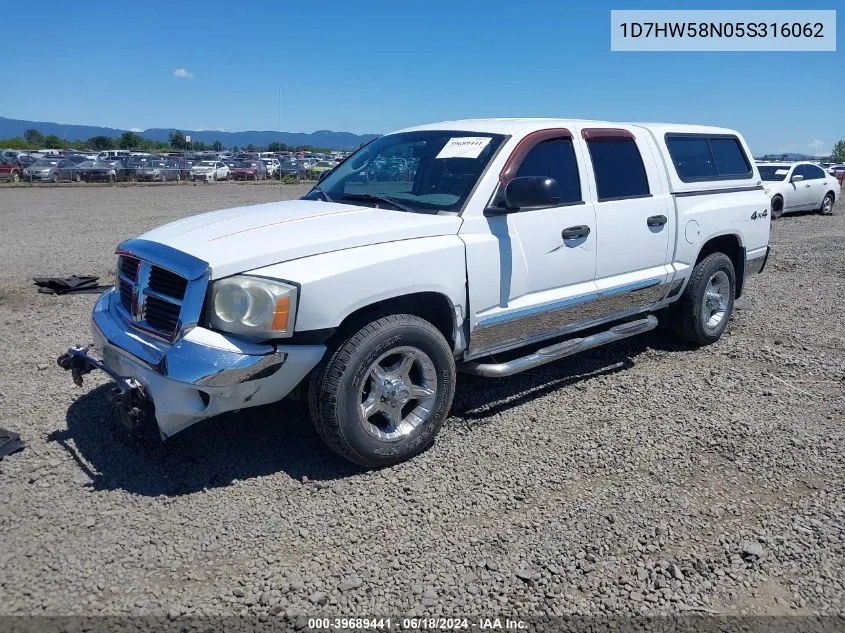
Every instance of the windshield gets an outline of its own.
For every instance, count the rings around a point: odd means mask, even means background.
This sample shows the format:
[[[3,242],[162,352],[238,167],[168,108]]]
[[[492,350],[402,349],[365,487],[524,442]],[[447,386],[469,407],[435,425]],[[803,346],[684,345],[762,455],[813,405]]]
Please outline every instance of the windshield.
[[[389,135],[378,138],[359,150],[343,163],[337,166],[318,186],[303,198],[312,200],[327,199],[343,203],[380,205],[378,198],[395,200],[411,211],[423,213],[435,213],[439,211],[459,211],[492,157],[504,139],[504,135],[454,131],[417,131]]]
[[[786,177],[789,171],[789,167],[785,165],[779,166],[768,165],[766,166],[757,166],[763,181],[783,181]]]
[[[52,160],[39,160],[33,165],[36,167],[42,167],[46,168],[56,166],[58,165],[58,161]]]
[[[199,167],[210,168],[215,166],[215,163],[210,161],[202,161],[195,165],[195,167]]]

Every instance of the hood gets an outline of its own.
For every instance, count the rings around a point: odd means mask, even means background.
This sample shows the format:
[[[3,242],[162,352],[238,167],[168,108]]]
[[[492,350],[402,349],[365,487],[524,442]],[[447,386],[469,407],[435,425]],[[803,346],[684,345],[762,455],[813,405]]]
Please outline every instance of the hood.
[[[393,210],[307,200],[292,200],[216,211],[176,221],[143,234],[140,238],[161,243],[194,256],[210,264],[214,279],[286,261],[344,249],[408,239],[457,234],[461,221],[460,217],[409,213]]]

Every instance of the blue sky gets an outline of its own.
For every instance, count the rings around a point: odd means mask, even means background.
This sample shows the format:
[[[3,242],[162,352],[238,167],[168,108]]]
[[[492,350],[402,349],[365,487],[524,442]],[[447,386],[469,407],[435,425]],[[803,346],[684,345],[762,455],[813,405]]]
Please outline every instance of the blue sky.
[[[0,116],[122,128],[177,127],[183,129],[280,129],[279,85],[282,93],[281,126],[284,131],[330,130],[381,133],[409,125],[446,119],[494,116],[549,116],[704,123],[736,128],[745,135],[755,153],[770,151],[826,152],[845,134],[842,112],[845,97],[842,10],[837,30],[840,51],[807,53],[639,53],[610,51],[610,9],[695,9],[683,2],[588,2],[473,0],[270,2],[230,2],[182,0],[176,3],[147,0],[142,2],[74,3],[9,2],[3,9],[6,39]],[[706,2],[699,8],[790,9],[796,4],[769,0],[762,2]],[[823,0],[803,9],[834,9],[838,3]]]

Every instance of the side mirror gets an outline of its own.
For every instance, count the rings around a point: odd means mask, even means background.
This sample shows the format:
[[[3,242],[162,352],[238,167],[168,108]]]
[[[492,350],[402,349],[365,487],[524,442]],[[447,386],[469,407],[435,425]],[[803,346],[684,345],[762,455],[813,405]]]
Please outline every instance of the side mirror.
[[[803,181],[804,178],[803,175],[798,174],[791,176],[791,182],[798,182]]]
[[[516,210],[533,207],[555,206],[560,203],[561,195],[559,183],[554,178],[538,177],[516,177],[509,181],[504,190],[504,200],[507,210]]]

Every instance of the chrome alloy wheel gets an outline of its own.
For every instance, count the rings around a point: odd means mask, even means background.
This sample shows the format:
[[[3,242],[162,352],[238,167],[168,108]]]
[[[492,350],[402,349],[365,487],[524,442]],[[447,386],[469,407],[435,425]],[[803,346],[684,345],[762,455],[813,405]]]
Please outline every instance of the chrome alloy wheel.
[[[359,392],[359,419],[369,434],[383,441],[395,441],[404,438],[427,419],[435,402],[437,391],[437,374],[433,361],[422,351],[413,347],[406,346],[393,349],[380,356],[368,369]]]
[[[718,328],[719,326],[726,317],[730,301],[731,288],[729,279],[726,273],[722,270],[717,270],[710,278],[706,286],[701,307],[701,315],[704,326],[712,330]]]

